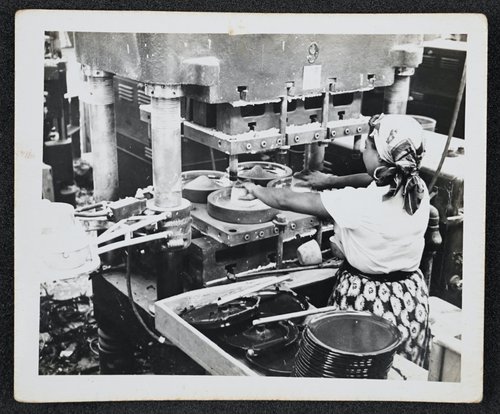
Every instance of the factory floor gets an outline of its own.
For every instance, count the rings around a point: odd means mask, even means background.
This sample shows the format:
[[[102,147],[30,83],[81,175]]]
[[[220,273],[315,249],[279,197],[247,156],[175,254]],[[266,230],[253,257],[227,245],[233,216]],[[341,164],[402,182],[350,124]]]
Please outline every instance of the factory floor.
[[[99,364],[97,324],[93,316],[93,309],[91,283],[87,275],[61,281],[42,284],[40,288],[40,320],[39,343],[39,375],[84,375],[99,374]],[[147,349],[138,348],[134,354],[137,374],[152,374],[149,354]]]

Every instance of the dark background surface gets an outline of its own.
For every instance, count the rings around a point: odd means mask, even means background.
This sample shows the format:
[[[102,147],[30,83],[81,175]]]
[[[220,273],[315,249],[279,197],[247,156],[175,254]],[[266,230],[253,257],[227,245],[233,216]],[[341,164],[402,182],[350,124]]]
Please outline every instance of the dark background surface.
[[[249,0],[241,2],[227,0],[219,1],[163,1],[159,0],[139,1],[96,1],[92,0],[80,1],[29,1],[3,0],[0,4],[0,77],[2,84],[0,98],[0,274],[0,339],[0,408],[2,412],[29,413],[33,412],[116,413],[168,412],[185,413],[220,412],[235,413],[252,412],[267,413],[282,412],[305,413],[352,413],[359,412],[382,413],[493,413],[499,411],[500,386],[498,349],[500,324],[498,298],[498,275],[500,271],[498,256],[500,244],[495,231],[499,224],[499,199],[497,165],[500,160],[498,137],[499,120],[498,97],[499,83],[497,46],[499,42],[497,25],[500,20],[499,6],[496,1],[459,1],[449,2],[438,0],[402,1],[397,2],[337,0],[323,1],[297,0],[285,2]],[[484,386],[484,398],[481,404],[447,404],[368,402],[193,402],[68,403],[60,404],[21,404],[13,401],[13,280],[14,198],[13,194],[14,130],[14,15],[18,9],[78,9],[191,11],[234,12],[303,13],[457,13],[461,12],[486,14],[489,22],[488,95],[488,158],[486,236],[486,266]],[[483,185],[481,182],[466,185]]]

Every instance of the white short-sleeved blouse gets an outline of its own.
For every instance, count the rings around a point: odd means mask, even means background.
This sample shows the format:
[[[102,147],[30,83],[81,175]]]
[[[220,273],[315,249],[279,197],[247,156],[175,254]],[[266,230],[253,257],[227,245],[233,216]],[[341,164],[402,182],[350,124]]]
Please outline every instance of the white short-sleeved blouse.
[[[335,240],[351,265],[363,272],[373,274],[384,274],[396,271],[413,271],[418,269],[424,247],[424,235],[428,224],[429,214],[429,197],[427,190],[419,208],[413,215],[408,214],[403,207],[404,201],[400,191],[394,198],[383,201],[383,196],[388,192],[389,186],[378,187],[374,181],[366,188],[354,188],[350,187],[321,192],[321,200],[325,208],[334,220]]]

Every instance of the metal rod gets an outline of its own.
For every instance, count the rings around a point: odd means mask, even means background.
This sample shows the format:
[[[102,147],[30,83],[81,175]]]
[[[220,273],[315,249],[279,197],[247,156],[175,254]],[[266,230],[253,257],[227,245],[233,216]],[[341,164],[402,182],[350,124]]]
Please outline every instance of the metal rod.
[[[279,130],[281,138],[282,146],[288,146],[286,135],[287,122],[288,108],[288,99],[286,95],[281,98],[280,115]],[[278,162],[282,164],[287,164],[287,153],[286,149],[280,148],[278,151]]]
[[[273,222],[278,228],[278,232],[276,250],[276,268],[279,269],[282,267],[283,261],[283,254],[284,234],[287,223],[287,217],[280,213],[276,215],[276,216]]]
[[[240,275],[236,274],[235,277],[237,279],[247,277],[251,277],[277,274],[291,272],[302,271],[316,269],[339,268],[338,264],[333,263],[331,264],[327,264],[311,265],[295,267],[269,270],[265,271],[260,271],[251,273],[247,273]]]
[[[158,215],[150,216],[145,216],[140,222],[130,225],[124,224],[129,219],[125,219],[121,221],[120,229],[117,228],[113,231],[108,231],[100,235],[97,239],[97,244],[100,244],[109,241],[113,239],[135,231],[146,226],[151,225],[163,220],[167,219],[167,214],[163,213]]]
[[[329,111],[330,103],[330,96],[329,92],[325,92],[323,95],[322,117],[322,121],[321,124],[322,128],[326,128],[328,124]]]
[[[86,105],[84,101],[80,99],[79,102],[79,109],[80,141],[80,147],[81,157],[84,153],[88,152],[87,147],[87,133],[88,135],[87,128]]]
[[[320,143],[313,143],[310,147],[310,151],[308,163],[308,170],[319,171],[323,170],[323,166],[325,154],[325,150],[326,146]],[[324,92],[323,97],[322,115],[321,126],[324,132],[326,130],[328,122],[330,100],[330,96],[328,92]]]
[[[238,171],[238,156],[236,155],[229,155],[229,175],[230,181],[237,181]]]
[[[152,156],[154,196],[154,203],[156,207],[163,208],[178,207],[181,203],[182,196],[181,181],[181,125],[180,98],[160,98],[152,96],[151,124]]]
[[[276,267],[278,270],[281,269],[283,262],[283,256],[284,228],[282,231],[281,228],[277,237],[276,258]]]
[[[279,278],[277,277],[267,281],[243,290],[228,295],[218,300],[217,300],[216,304],[219,306],[223,305],[239,298],[250,294],[260,290],[267,287],[283,282],[290,279],[290,276],[284,276]]]
[[[285,96],[281,98],[280,119],[279,131],[281,135],[283,145],[286,145],[286,132],[287,122],[288,104],[288,100],[287,96]]]
[[[212,147],[209,147],[210,155],[211,164],[212,170],[216,170],[216,163],[215,159],[214,150]]]
[[[441,157],[440,162],[429,185],[429,191],[431,191],[434,186],[436,182],[447,154],[451,140],[453,134],[455,129],[459,111],[462,100],[466,82],[466,62],[464,62],[464,66],[462,74],[461,81],[457,95],[455,103],[453,115],[448,134],[447,140]]]
[[[316,239],[317,242],[320,247],[322,246],[323,238],[323,224],[321,220],[320,220],[317,228]]]
[[[170,231],[163,231],[165,232],[155,233],[151,235],[134,238],[106,245],[98,249],[98,254],[102,254],[117,249],[145,243],[160,239],[166,239],[172,237],[173,233]]]
[[[338,308],[333,306],[327,306],[327,307],[311,309],[303,311],[294,312],[285,314],[272,316],[253,320],[252,325],[259,325],[279,321],[291,319],[298,317],[301,317],[310,315],[338,310]]]

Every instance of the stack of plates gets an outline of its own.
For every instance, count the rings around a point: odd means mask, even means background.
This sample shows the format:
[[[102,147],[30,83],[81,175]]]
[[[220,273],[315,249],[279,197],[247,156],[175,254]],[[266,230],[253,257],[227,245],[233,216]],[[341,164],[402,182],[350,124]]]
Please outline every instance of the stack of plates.
[[[293,371],[293,375],[299,377],[371,378],[386,378],[393,361],[394,354],[401,342],[401,336],[398,328],[386,320],[370,313],[350,312],[336,312],[323,315],[315,318],[309,322],[303,334]]]

